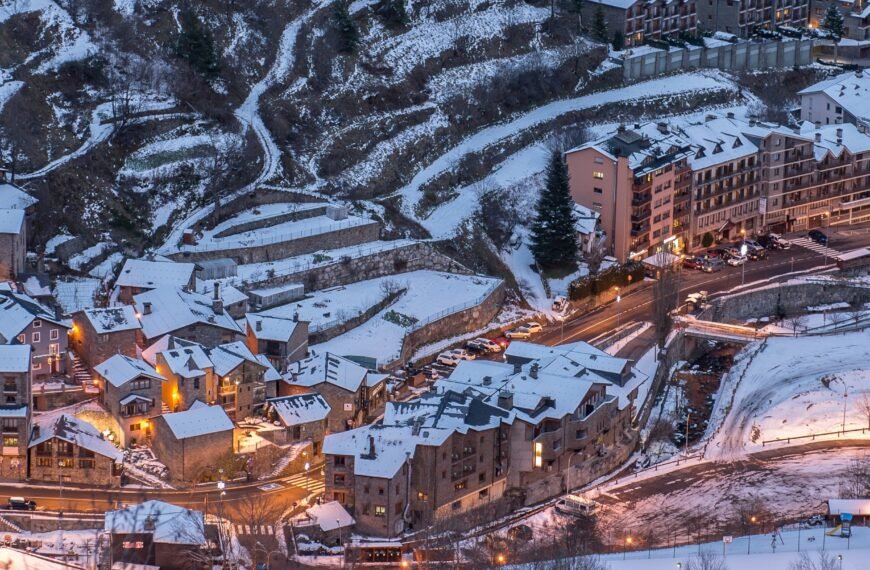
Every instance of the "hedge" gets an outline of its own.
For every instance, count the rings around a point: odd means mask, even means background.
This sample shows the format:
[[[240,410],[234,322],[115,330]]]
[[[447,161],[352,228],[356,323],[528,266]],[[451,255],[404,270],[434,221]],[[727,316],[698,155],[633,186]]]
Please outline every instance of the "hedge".
[[[578,279],[572,282],[569,288],[569,296],[571,300],[575,301],[600,294],[614,287],[623,287],[633,283],[641,282],[645,276],[645,270],[642,264],[637,262],[632,262],[624,265],[611,267],[594,275],[589,275]]]

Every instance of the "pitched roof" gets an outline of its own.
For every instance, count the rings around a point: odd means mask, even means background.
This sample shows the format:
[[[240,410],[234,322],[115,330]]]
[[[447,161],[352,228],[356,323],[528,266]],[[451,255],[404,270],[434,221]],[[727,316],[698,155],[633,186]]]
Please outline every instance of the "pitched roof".
[[[144,335],[149,339],[164,335],[193,324],[203,324],[210,325],[238,333],[242,332],[232,318],[226,312],[214,313],[212,301],[208,296],[174,287],[161,287],[134,296],[134,304],[140,315],[140,321]],[[148,315],[144,309],[144,303],[151,303],[151,311]]]
[[[79,565],[56,560],[52,558],[4,546],[0,546],[0,568],[4,568],[28,570],[79,570],[83,567]]]
[[[309,393],[269,399],[268,403],[275,411],[284,425],[288,427],[322,420],[326,418],[331,410],[329,405],[320,393]]]
[[[244,342],[238,341],[235,342],[223,344],[207,350],[207,354],[213,365],[215,373],[221,376],[228,374],[244,363],[248,362],[262,368],[263,364],[260,361],[247,347]]]
[[[322,354],[316,355],[292,364],[291,368],[285,378],[289,384],[310,387],[326,382],[340,387],[351,392],[357,392],[367,377],[369,370],[348,359],[327,352]]]
[[[20,233],[24,223],[25,214],[24,210],[16,209],[0,209],[0,234],[18,234]]]
[[[185,378],[191,378],[205,375],[207,369],[212,369],[214,365],[210,359],[204,347],[194,343],[190,343],[189,345],[166,349],[160,353],[172,373]]]
[[[94,367],[95,371],[115,387],[120,387],[130,381],[142,376],[161,381],[165,381],[167,379],[161,375],[149,364],[143,360],[135,359],[122,354],[117,354]]]
[[[15,373],[28,372],[30,369],[31,347],[28,343],[24,345],[0,345],[0,372]]]
[[[257,339],[262,340],[284,342],[288,341],[300,323],[291,319],[282,318],[259,314],[248,313],[245,318],[249,329]]]
[[[41,319],[68,328],[70,327],[66,322],[56,319],[54,313],[34,299],[26,295],[6,290],[0,290],[0,343],[11,343],[32,322],[36,319]]]
[[[318,525],[322,531],[326,532],[340,528],[348,527],[354,525],[355,521],[351,516],[337,500],[315,505],[307,509],[306,513],[313,523]]]
[[[129,305],[122,306],[103,308],[92,308],[81,311],[97,333],[101,334],[131,330],[137,330],[142,327],[136,317],[135,309]]]
[[[870,120],[870,110],[867,105],[867,101],[870,96],[870,74],[862,72],[860,76],[855,72],[847,72],[819,82],[806,88],[797,94],[802,95],[824,93],[851,114],[860,119]]]
[[[38,415],[33,420],[39,427],[39,435],[31,440],[29,444],[31,448],[50,439],[59,439],[79,446],[111,459],[117,462],[123,460],[123,453],[111,443],[103,438],[102,434],[92,425],[82,420],[66,414],[62,414],[59,416],[50,418],[46,421],[41,421]]]
[[[0,182],[0,209],[25,209],[37,203],[38,200],[18,187],[10,183]]]
[[[155,261],[140,259],[126,259],[116,282],[116,286],[127,286],[145,289],[153,289],[166,286],[177,287],[183,287],[189,284],[196,267],[194,263],[179,263],[163,261]]]
[[[197,406],[186,411],[166,414],[160,416],[165,420],[167,425],[177,440],[233,430],[234,424],[221,406]]]
[[[130,534],[153,533],[153,542],[158,543],[201,545],[206,543],[204,532],[204,518],[202,513],[161,501],[150,500],[139,504],[129,506],[122,509],[105,513],[104,524],[105,531],[114,534]]]

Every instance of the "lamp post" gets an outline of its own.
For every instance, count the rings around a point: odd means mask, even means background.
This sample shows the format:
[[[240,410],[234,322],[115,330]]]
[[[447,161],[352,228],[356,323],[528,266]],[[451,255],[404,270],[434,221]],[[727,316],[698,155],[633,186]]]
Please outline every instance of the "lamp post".
[[[847,401],[848,396],[847,387],[844,386],[844,397],[843,414],[842,429],[844,436],[845,434],[845,423],[846,419]]]
[[[309,462],[305,462],[304,466],[305,476],[305,488],[307,494],[309,490],[309,474],[310,464]],[[305,500],[306,505],[308,502],[308,496],[306,495]]]
[[[617,285],[617,287],[615,287],[616,295],[616,307],[617,325],[617,329],[619,328],[620,324],[620,319],[619,304],[621,301],[620,289]]]
[[[627,536],[625,539],[623,550],[623,560],[627,559],[626,558],[626,554],[628,547],[632,544],[633,540],[631,536]]]
[[[751,515],[749,522],[750,522],[748,535],[747,538],[748,538],[747,555],[750,554],[751,550],[752,525],[756,522],[757,518],[753,515],[752,517]]]
[[[839,569],[842,570],[843,560],[843,556],[842,554],[838,554],[837,559],[839,563]]]
[[[336,519],[336,522],[339,533],[339,545],[341,548],[341,568],[343,569],[345,565],[345,550],[342,541],[341,527],[339,519]]]

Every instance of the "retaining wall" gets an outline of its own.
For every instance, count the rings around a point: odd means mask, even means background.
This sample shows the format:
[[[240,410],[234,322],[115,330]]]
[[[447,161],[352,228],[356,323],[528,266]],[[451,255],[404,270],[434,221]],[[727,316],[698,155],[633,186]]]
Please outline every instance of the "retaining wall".
[[[309,194],[292,191],[287,191],[261,188],[257,189],[245,195],[239,196],[225,204],[221,204],[212,215],[204,218],[190,227],[196,231],[211,228],[245,210],[261,205],[280,203],[304,203],[323,202],[323,199]]]
[[[296,221],[313,217],[325,215],[327,208],[324,204],[322,207],[317,207],[295,211],[295,210],[288,211],[287,213],[238,224],[214,234],[216,238],[221,238],[254,230],[273,226],[290,221]]]
[[[350,330],[359,326],[371,318],[379,312],[395,302],[399,297],[408,290],[404,288],[400,290],[390,294],[380,301],[354,317],[334,326],[321,330],[309,333],[308,344],[312,345],[325,342]]]

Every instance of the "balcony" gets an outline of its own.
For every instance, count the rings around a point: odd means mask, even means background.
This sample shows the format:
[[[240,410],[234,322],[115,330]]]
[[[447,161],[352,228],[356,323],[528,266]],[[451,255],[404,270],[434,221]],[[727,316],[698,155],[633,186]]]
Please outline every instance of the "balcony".
[[[633,196],[632,201],[632,206],[638,206],[646,204],[651,201],[651,193],[644,193],[646,194],[637,195]]]
[[[221,384],[219,387],[218,394],[222,396],[227,395],[231,395],[236,393],[237,387],[234,383],[229,383],[227,384]]]

